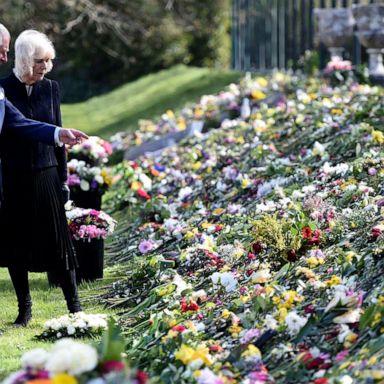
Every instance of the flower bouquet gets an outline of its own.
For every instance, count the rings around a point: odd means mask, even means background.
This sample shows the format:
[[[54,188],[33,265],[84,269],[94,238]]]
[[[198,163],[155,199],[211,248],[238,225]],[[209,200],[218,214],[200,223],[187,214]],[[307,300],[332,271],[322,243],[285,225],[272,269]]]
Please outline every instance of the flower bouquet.
[[[92,167],[82,160],[73,159],[68,162],[68,184],[71,190],[72,199],[74,200],[77,205],[86,208],[101,209],[101,195],[109,188],[112,183],[112,177],[105,168],[101,168],[97,166],[92,166]]]
[[[78,264],[76,271],[76,277],[78,282],[85,281],[91,281],[103,277],[104,253],[104,239],[109,236],[114,232],[116,221],[105,212],[92,209],[75,208],[71,209],[70,204],[68,204],[66,213],[69,230],[73,237],[76,241],[74,242]],[[57,286],[59,280],[57,274],[52,271],[48,273],[48,279],[51,286]]]
[[[98,348],[69,339],[63,339],[56,342],[50,350],[40,348],[24,353],[21,359],[22,369],[17,372],[12,374],[2,382],[4,384],[43,384],[71,383],[98,384],[118,383],[133,384],[145,384],[147,380],[147,375],[143,372],[129,369],[127,364],[122,357],[124,349],[124,341],[116,325],[110,324],[108,330],[105,331],[101,344]]]
[[[37,339],[42,340],[54,340],[69,337],[73,338],[90,337],[100,336],[104,330],[106,330],[108,325],[107,320],[107,314],[87,314],[83,312],[77,312],[79,313],[69,314],[56,318],[51,319],[45,322],[44,326],[44,330],[41,334],[36,336]]]
[[[66,214],[70,231],[75,240],[86,240],[90,241],[93,239],[104,239],[113,233],[115,228],[116,222],[114,219],[104,212],[91,209],[76,208],[66,211]]]
[[[69,149],[68,154],[70,159],[74,159],[83,160],[87,163],[92,165],[96,165],[103,164],[107,163],[109,156],[113,153],[112,145],[107,141],[99,137],[95,136],[91,136],[86,140],[80,144],[75,145]]]
[[[76,272],[77,281],[92,281],[103,276],[104,252],[104,239],[114,232],[116,221],[104,212],[91,209],[74,208],[66,213],[70,232],[75,240],[75,247],[79,266]]]

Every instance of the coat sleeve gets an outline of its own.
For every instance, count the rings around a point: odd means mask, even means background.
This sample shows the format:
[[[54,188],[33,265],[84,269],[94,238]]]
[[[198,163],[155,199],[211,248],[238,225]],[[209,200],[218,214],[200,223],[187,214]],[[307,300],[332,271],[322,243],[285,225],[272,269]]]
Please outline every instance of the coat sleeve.
[[[65,145],[61,147],[55,147],[55,153],[58,164],[58,173],[61,181],[66,182],[68,177],[67,172],[67,165],[66,152]],[[52,91],[53,103],[54,121],[57,126],[61,126],[62,124],[61,118],[60,99],[60,92],[58,83],[56,81],[52,81]]]
[[[18,109],[13,106],[11,102],[5,99],[5,111],[2,134],[9,136],[22,138],[35,141],[39,141],[47,144],[54,145],[55,143],[54,138],[54,134],[56,127],[55,125],[48,124],[25,118]]]

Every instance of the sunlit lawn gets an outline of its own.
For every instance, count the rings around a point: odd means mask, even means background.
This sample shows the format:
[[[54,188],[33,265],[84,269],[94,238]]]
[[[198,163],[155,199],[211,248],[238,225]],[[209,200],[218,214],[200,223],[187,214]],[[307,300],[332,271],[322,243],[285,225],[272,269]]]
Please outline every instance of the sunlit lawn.
[[[54,317],[58,317],[67,313],[66,304],[61,289],[57,288],[49,288],[46,275],[42,273],[30,273],[30,280],[31,292],[33,303],[33,318],[30,324],[24,328],[15,328],[11,325],[17,314],[17,303],[12,284],[9,277],[8,272],[5,268],[0,268],[0,306],[1,310],[0,321],[0,328],[2,333],[0,337],[0,378],[4,378],[8,374],[20,368],[20,358],[23,353],[28,350],[39,347],[49,347],[51,343],[33,340],[33,336],[42,333],[44,321]],[[107,271],[105,280],[92,283],[80,285],[80,295],[84,310],[89,313],[112,313],[101,306],[93,297],[96,292],[101,292],[101,287],[106,285],[106,281],[111,281],[112,278]],[[86,342],[92,342],[88,338]]]
[[[126,84],[104,95],[92,98],[84,102],[73,104],[62,105],[63,122],[65,126],[81,129],[90,134],[95,134],[107,138],[114,133],[120,131],[131,131],[137,129],[137,123],[139,119],[153,119],[158,117],[168,109],[177,111],[183,108],[186,103],[196,102],[201,95],[217,93],[230,83],[238,81],[241,76],[240,72],[213,70],[215,69],[188,67],[181,65],[142,77],[136,81]]]

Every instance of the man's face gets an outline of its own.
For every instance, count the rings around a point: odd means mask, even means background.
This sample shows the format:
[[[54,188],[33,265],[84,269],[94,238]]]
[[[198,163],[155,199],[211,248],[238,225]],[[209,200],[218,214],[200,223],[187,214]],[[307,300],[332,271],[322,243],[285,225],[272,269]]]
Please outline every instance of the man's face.
[[[2,64],[7,63],[8,59],[8,54],[10,42],[10,36],[6,34],[2,34],[4,35],[0,35],[0,64]]]

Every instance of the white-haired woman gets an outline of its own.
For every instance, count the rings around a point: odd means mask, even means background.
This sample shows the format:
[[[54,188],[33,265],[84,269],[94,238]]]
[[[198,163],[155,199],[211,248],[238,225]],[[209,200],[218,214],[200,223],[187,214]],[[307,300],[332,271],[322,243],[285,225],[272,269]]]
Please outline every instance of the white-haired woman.
[[[1,142],[1,154],[3,170],[4,200],[0,222],[1,239],[0,266],[8,267],[18,300],[19,312],[14,324],[25,326],[32,317],[32,307],[28,279],[28,271],[38,272],[53,271],[58,277],[70,312],[77,312],[81,310],[76,287],[75,268],[77,264],[73,245],[66,221],[64,207],[67,191],[66,183],[67,175],[65,148],[33,143],[29,141],[6,139]],[[46,35],[34,30],[26,30],[19,35],[15,43],[15,66],[11,75],[0,81],[0,85],[4,88],[6,96],[26,117],[60,126],[61,121],[59,88],[57,82],[44,78],[51,69],[55,53],[53,45]]]

